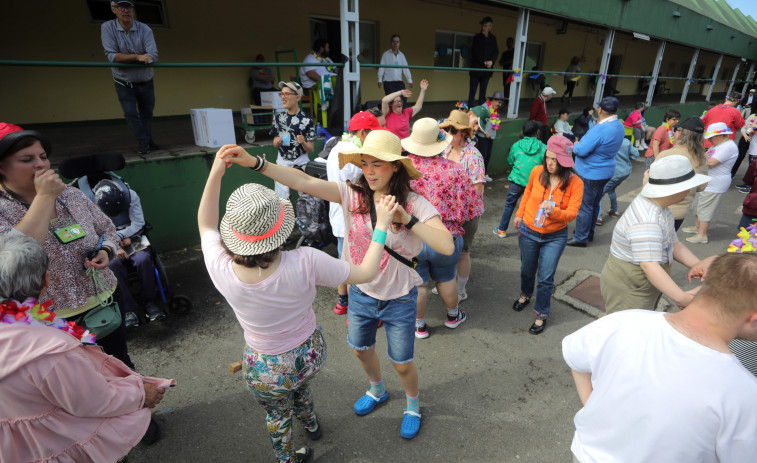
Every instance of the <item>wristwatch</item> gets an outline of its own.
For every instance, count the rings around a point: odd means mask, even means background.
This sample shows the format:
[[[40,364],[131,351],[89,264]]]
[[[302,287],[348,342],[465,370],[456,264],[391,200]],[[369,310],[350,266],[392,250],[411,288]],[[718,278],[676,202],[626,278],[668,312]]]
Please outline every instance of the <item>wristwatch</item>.
[[[411,218],[407,224],[405,226],[406,229],[410,230],[419,220],[417,217],[411,214]]]

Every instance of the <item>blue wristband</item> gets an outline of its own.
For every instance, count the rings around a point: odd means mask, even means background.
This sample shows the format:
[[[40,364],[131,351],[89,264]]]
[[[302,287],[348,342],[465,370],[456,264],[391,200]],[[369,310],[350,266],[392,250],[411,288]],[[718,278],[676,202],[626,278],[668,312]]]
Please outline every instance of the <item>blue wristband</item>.
[[[374,241],[382,245],[384,245],[386,241],[387,233],[384,231],[380,231],[382,230],[374,229],[372,237],[372,241]]]

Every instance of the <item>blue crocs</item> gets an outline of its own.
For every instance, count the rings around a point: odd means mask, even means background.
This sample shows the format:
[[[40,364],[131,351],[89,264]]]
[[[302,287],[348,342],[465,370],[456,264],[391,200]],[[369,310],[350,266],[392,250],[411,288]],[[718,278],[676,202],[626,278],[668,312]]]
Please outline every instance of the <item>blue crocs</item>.
[[[365,415],[373,411],[376,406],[386,401],[388,397],[388,392],[385,392],[382,396],[377,397],[369,391],[367,391],[366,394],[356,401],[354,405],[354,410],[357,415]]]
[[[418,434],[420,427],[421,418],[421,414],[410,410],[405,410],[400,433],[403,438],[410,439],[414,438]]]

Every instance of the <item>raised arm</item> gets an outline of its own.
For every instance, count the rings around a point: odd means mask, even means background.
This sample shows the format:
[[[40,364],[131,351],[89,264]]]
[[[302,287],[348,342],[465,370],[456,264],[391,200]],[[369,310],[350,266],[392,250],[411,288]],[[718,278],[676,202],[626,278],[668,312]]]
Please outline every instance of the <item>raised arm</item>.
[[[413,108],[413,116],[418,114],[422,108],[425,96],[425,94],[429,84],[426,79],[422,79],[420,83],[420,87],[421,89],[419,95]]]
[[[310,176],[298,169],[278,165],[266,161],[263,166],[259,166],[260,160],[251,156],[248,152],[236,145],[223,145],[216,155],[224,160],[227,166],[234,164],[255,169],[263,175],[291,188],[320,198],[330,202],[340,203],[341,199],[338,187],[336,182],[330,182]]]
[[[346,285],[355,284],[366,283],[374,280],[378,274],[379,266],[383,254],[383,250],[386,239],[386,234],[393,217],[399,206],[396,204],[394,196],[383,196],[380,201],[376,201],[376,209],[377,219],[371,243],[360,265],[351,264],[348,278],[342,283]]]
[[[217,154],[210,171],[198,210],[198,226],[201,237],[206,231],[217,231],[219,220],[219,206],[221,181],[226,169],[227,165],[226,161],[220,157],[220,150]]]
[[[382,98],[382,104],[381,109],[384,116],[388,115],[389,109],[391,103],[396,97],[401,96],[408,98],[412,96],[412,92],[408,90],[400,90],[389,94]]]

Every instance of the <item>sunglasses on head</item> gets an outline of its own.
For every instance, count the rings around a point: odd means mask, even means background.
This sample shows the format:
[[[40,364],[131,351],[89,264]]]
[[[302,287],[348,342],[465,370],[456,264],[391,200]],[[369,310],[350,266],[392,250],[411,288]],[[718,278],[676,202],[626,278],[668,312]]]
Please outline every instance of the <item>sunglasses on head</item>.
[[[455,127],[451,126],[447,126],[449,127],[444,128],[444,130],[452,135],[456,135],[459,131]]]

